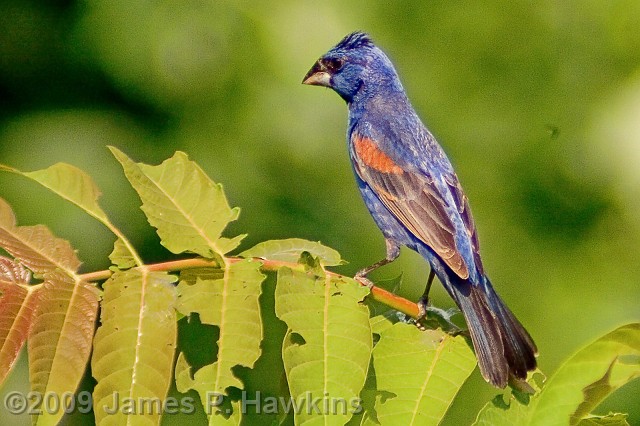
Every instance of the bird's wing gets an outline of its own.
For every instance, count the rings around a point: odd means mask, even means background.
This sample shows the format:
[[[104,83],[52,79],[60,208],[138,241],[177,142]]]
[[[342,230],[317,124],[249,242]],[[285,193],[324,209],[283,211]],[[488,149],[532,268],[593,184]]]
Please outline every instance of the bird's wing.
[[[447,209],[447,204],[436,184],[433,177],[420,171],[405,170],[384,152],[375,141],[354,132],[352,136],[352,152],[356,172],[362,180],[368,184],[387,208],[412,234],[428,246],[459,276],[464,279],[469,278],[469,265],[456,245],[456,229]],[[481,269],[476,232],[466,196],[464,194],[456,176],[452,173],[444,179],[453,197],[458,212],[467,231],[476,266]]]

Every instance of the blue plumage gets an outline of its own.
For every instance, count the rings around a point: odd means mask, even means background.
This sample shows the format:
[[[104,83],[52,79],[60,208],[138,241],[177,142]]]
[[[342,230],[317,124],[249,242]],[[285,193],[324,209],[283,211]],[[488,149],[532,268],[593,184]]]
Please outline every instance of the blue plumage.
[[[524,379],[529,371],[536,368],[536,347],[530,336],[497,295],[484,271],[479,252],[479,243],[469,204],[451,164],[441,147],[422,123],[409,101],[391,61],[364,33],[356,32],[347,36],[318,60],[302,82],[332,88],[346,101],[349,109],[347,136],[350,157],[362,196],[376,223],[386,239],[387,258],[359,272],[358,277],[365,278],[368,273],[398,257],[400,246],[404,245],[418,252],[430,263],[432,270],[459,307],[466,319],[483,376],[495,386],[504,387],[510,379]],[[424,313],[431,276],[424,297],[419,304]]]

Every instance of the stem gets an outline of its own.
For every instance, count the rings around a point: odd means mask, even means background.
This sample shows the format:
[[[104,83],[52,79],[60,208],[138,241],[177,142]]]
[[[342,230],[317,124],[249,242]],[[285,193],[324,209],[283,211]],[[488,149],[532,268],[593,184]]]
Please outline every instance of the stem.
[[[417,304],[379,287],[373,286],[370,293],[373,300],[377,301],[414,318],[418,317],[418,308]],[[221,268],[220,264],[214,261],[201,258],[191,258],[146,265],[144,267],[149,271],[174,271],[194,268],[213,267]],[[296,263],[256,258],[255,260],[261,262],[263,270],[272,271],[276,271],[282,267],[286,267],[296,270],[303,270],[303,265]],[[80,279],[90,282],[106,280],[114,273],[110,270],[103,270],[79,275]],[[346,278],[352,278],[329,271],[326,271],[327,275],[337,279]],[[236,263],[246,259],[235,257],[230,257],[225,259],[230,264]],[[363,281],[358,281],[362,286],[367,285]]]

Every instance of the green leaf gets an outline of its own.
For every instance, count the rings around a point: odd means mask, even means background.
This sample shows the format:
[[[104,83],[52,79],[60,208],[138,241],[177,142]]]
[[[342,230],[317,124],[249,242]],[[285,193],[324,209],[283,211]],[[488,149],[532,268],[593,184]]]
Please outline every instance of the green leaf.
[[[8,258],[0,256],[0,388],[17,358],[19,353],[26,340],[31,326],[34,312],[37,302],[38,287],[29,286],[30,274],[23,266]]]
[[[640,376],[640,323],[624,326],[604,336],[584,349],[580,351],[560,367],[558,371],[550,378],[537,400],[534,424],[539,424],[546,419],[551,420],[567,413],[571,416],[571,423],[575,424],[592,410],[608,395],[631,380]]]
[[[82,170],[74,166],[64,163],[58,163],[45,169],[31,172],[18,172],[21,174],[34,180],[58,195],[76,205],[97,219],[104,223],[109,223],[106,214],[98,204],[98,200],[101,194],[97,186],[89,175]]]
[[[308,252],[315,257],[319,258],[325,266],[332,266],[341,265],[347,263],[341,257],[339,253],[333,249],[323,245],[319,242],[315,242],[296,238],[291,239],[273,240],[262,242],[249,249],[242,252],[239,256],[247,258],[253,257],[294,263],[297,262],[303,252]]]
[[[31,172],[23,172],[13,168],[0,165],[0,170],[10,171],[29,178],[39,183],[64,199],[74,204],[102,223],[116,235],[122,244],[121,251],[128,250],[131,257],[136,257],[136,263],[141,263],[137,258],[137,254],[133,252],[133,247],[129,244],[122,243],[126,239],[118,229],[111,223],[106,214],[99,205],[98,200],[101,194],[99,189],[91,177],[82,170],[74,166],[64,163],[58,163],[48,168]]]
[[[259,271],[262,263],[247,259],[234,263],[230,263],[226,272],[220,269],[214,270],[207,268],[203,270],[204,275],[199,275],[199,269],[185,270],[181,277],[186,276],[188,280],[182,279],[178,286],[178,297],[177,310],[183,314],[198,313],[202,323],[216,325],[227,330],[243,336],[249,335],[260,340],[262,335],[261,327],[253,325],[260,322],[260,313],[258,301],[261,291],[261,284],[265,276]]]
[[[303,266],[305,272],[310,274],[314,274],[319,276],[325,274],[324,270],[325,271],[320,259],[312,255],[308,251],[303,251],[300,256],[297,262],[299,265]]]
[[[137,264],[131,252],[124,242],[119,238],[114,242],[114,248],[112,252],[109,256],[109,258],[114,266],[115,265],[116,269],[120,269],[123,270],[131,268]]]
[[[30,378],[32,391],[39,395],[57,395],[74,394],[84,374],[90,354],[99,302],[99,292],[94,286],[78,279],[75,280],[65,274],[59,272],[45,273],[45,281],[38,293],[38,303],[35,312],[28,343]],[[40,425],[54,425],[59,422],[66,410],[43,410],[36,423]]]
[[[522,425],[528,425],[530,414],[529,406],[525,405],[514,398],[509,398],[509,403],[505,402],[502,394],[496,396],[493,400],[485,405],[478,415],[476,420],[473,425],[476,426],[506,426],[515,424]],[[565,418],[564,425],[568,424]],[[532,400],[536,398],[535,395]]]
[[[365,426],[380,425],[375,408],[376,401],[380,396],[377,390],[375,369],[372,358],[365,384],[361,392],[362,406],[362,412],[355,415],[348,424],[349,426],[358,425]],[[391,328],[394,324],[398,322],[398,311],[394,310],[389,310],[382,314],[370,318],[371,331],[374,336],[374,347],[383,332]]]
[[[361,425],[362,426],[380,426],[375,408],[376,400],[378,396],[376,385],[376,380],[375,369],[371,360],[367,374],[367,378],[363,387],[360,393],[360,410],[356,411],[351,419],[346,425],[351,426]]]
[[[80,266],[80,262],[71,246],[67,241],[55,237],[46,227],[41,225],[17,227],[15,217],[9,205],[4,200],[0,198],[0,246],[32,271],[38,274],[43,274],[48,271],[52,271],[59,268],[72,277]]]
[[[132,269],[124,272],[116,272],[104,285],[104,293],[101,314],[101,325],[96,333],[92,361],[92,372],[97,382],[93,395],[95,417],[97,425],[134,424],[159,424],[161,412],[157,409],[147,409],[144,414],[128,415],[122,409],[109,416],[107,408],[114,407],[114,398],[120,408],[130,406],[134,402],[157,400],[163,402],[169,389],[172,373],[177,331],[175,306],[175,287],[171,284],[176,278],[168,274],[137,269]]]
[[[345,424],[355,412],[361,410],[359,395],[364,385],[371,356],[372,341],[368,308],[362,302],[369,290],[350,279],[340,280],[293,270],[285,267],[279,270],[276,291],[276,315],[287,324],[288,330],[283,343],[283,359],[291,396],[301,409],[295,414],[296,424]]]
[[[370,318],[370,321],[372,333],[380,335],[391,327],[398,322],[398,316],[397,318],[398,311],[393,310],[389,310],[383,314],[377,315],[374,317]]]
[[[179,152],[157,167],[135,162],[114,147],[109,148],[121,164],[130,183],[138,193],[143,203],[142,208],[152,226],[156,228],[162,244],[173,253],[193,252],[208,258],[217,255],[221,256],[237,247],[244,235],[229,239],[220,237],[222,232],[229,222],[238,218],[239,208],[230,208],[221,185],[213,182],[196,163],[189,160],[186,154]]]
[[[381,424],[436,425],[441,421],[459,390],[476,366],[476,358],[463,336],[454,337],[439,330],[430,330],[420,331],[413,324],[397,323],[382,332],[380,338],[373,351],[373,362],[375,370],[378,391],[391,396],[378,399],[376,403],[377,417]]]
[[[242,412],[239,405],[240,401],[233,401],[225,400],[226,390],[222,392],[217,392],[213,390],[216,386],[216,379],[223,375],[227,380],[229,376],[227,372],[222,372],[220,364],[216,362],[201,368],[191,377],[191,367],[186,360],[182,352],[178,358],[175,369],[176,387],[179,392],[184,393],[192,389],[197,391],[200,397],[205,412],[209,419],[209,425],[240,425],[242,420]],[[231,381],[242,384],[237,378],[233,377]]]
[[[609,394],[630,381],[640,376],[640,322],[623,326],[606,335],[579,351],[562,365],[548,381],[540,393],[533,396],[528,407],[513,401],[508,405],[495,400],[485,406],[478,416],[475,425],[554,425],[579,424]]]
[[[206,279],[196,276],[194,284],[190,283],[194,278],[192,274],[198,270],[188,272],[189,281],[181,281],[178,287],[178,311],[185,315],[198,312],[202,323],[219,326],[219,332],[217,361],[198,370],[193,377],[181,370],[181,377],[176,372],[176,382],[179,392],[185,392],[190,389],[195,389],[199,394],[205,407],[210,404],[209,398],[212,393],[222,396],[227,395],[227,388],[232,386],[240,389],[244,388],[243,383],[233,374],[233,369],[239,366],[252,368],[261,354],[260,346],[263,335],[259,298],[261,291],[261,284],[265,277],[260,271],[261,263],[249,259],[229,264],[225,273],[218,278],[215,272],[208,269],[204,271],[206,277],[217,277],[213,279]],[[213,418],[219,414],[217,408],[211,413]]]

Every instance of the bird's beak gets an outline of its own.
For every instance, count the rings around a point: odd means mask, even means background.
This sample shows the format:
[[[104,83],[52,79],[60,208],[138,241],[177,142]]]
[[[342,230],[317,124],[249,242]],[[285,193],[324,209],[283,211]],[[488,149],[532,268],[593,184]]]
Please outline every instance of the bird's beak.
[[[319,60],[309,71],[305,76],[302,82],[302,84],[322,86],[326,87],[330,87],[331,81],[330,83],[331,75],[327,71],[323,64]]]

